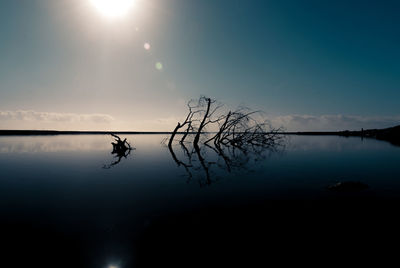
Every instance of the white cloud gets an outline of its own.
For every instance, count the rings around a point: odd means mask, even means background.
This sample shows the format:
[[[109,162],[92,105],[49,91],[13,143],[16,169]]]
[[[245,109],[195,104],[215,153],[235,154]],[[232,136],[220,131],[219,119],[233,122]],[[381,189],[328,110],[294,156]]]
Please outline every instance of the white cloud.
[[[104,123],[108,123],[114,120],[110,115],[102,114],[85,114],[63,113],[42,112],[38,112],[31,110],[20,110],[16,111],[0,111],[0,121],[11,120],[33,121],[56,122],[83,122]]]
[[[2,129],[57,129],[64,130],[87,129],[97,129],[106,127],[113,123],[115,119],[111,116],[106,114],[85,114],[65,113],[43,112],[39,112],[31,110],[20,110],[16,111],[0,111],[0,125]]]

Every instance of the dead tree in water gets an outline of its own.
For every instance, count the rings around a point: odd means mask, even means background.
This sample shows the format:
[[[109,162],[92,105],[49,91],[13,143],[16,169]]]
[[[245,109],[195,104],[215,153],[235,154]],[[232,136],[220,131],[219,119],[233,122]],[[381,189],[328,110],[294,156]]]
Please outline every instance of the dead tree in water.
[[[195,120],[193,118],[195,115],[201,112],[201,108],[199,110],[200,104],[193,104],[194,100],[192,100],[188,102],[187,106],[189,110],[188,114],[183,123],[178,122],[169,140],[168,146],[171,147],[174,139],[179,130],[184,127],[187,126],[183,136],[182,137],[179,143],[183,143],[190,132],[194,130],[193,124]]]
[[[261,117],[262,113],[258,111],[254,111],[244,108],[239,108],[233,111],[224,112],[222,104],[217,103],[217,101],[207,97],[203,96],[198,99],[197,105],[192,105],[193,101],[188,102],[189,111],[184,123],[178,123],[171,135],[168,146],[171,147],[176,135],[181,128],[187,125],[186,131],[180,141],[182,143],[191,132],[194,136],[193,143],[193,147],[198,147],[201,137],[211,134],[213,136],[203,143],[207,144],[213,141],[215,147],[226,146],[231,146],[238,147],[250,145],[251,146],[259,146],[264,147],[273,146],[277,139],[279,139],[278,133],[281,129],[274,129],[268,124],[267,120],[257,118],[256,116]],[[206,132],[205,130],[209,125],[214,132]]]
[[[203,134],[203,131],[208,124],[218,123],[221,119],[222,120],[224,116],[222,116],[214,118],[215,113],[224,106],[215,102],[217,101],[210,98],[202,96],[199,100],[199,104],[200,104],[204,107],[206,107],[201,120],[196,134],[193,143],[194,146],[198,146],[201,134]]]
[[[222,105],[218,105],[217,104],[215,108],[216,101],[208,97],[202,96],[197,100],[197,104],[194,100],[189,101],[187,105],[189,110],[189,111],[183,123],[179,122],[173,131],[169,140],[168,146],[170,147],[176,135],[180,129],[187,125],[186,129],[180,141],[182,144],[186,139],[189,133],[195,134],[193,142],[194,145],[198,144],[202,133],[207,125],[211,123],[216,123],[219,119],[214,121],[213,116],[216,111],[222,107]]]
[[[205,144],[213,141],[215,147],[228,146],[239,147],[248,146],[267,147],[274,146],[276,142],[279,138],[278,133],[281,129],[273,129],[266,120],[262,121],[256,119],[253,116],[261,113],[257,111],[250,111],[244,108],[241,108],[234,111],[229,111],[227,115],[223,117],[221,121],[219,121],[219,128],[216,134],[206,141]]]
[[[261,112],[239,107],[235,110],[227,110],[224,106],[213,99],[203,96],[196,101],[191,100],[188,104],[189,111],[183,123],[178,123],[171,135],[168,144],[172,157],[178,166],[183,166],[188,174],[189,179],[194,175],[192,171],[199,170],[204,170],[203,177],[207,185],[211,184],[211,176],[212,166],[219,165],[220,162],[210,161],[207,156],[207,150],[216,153],[218,159],[222,159],[226,169],[229,173],[233,168],[241,168],[252,159],[256,161],[263,158],[265,153],[274,151],[283,144],[279,141],[283,138],[279,133],[281,129],[273,129],[263,117]],[[183,134],[179,141],[184,154],[182,155],[189,161],[183,161],[179,159],[172,146],[173,143],[176,138],[176,134]],[[191,141],[192,148],[185,146],[188,145],[187,139]],[[185,132],[178,131],[185,127]],[[196,167],[196,162],[200,165]],[[196,158],[192,161],[192,157]]]

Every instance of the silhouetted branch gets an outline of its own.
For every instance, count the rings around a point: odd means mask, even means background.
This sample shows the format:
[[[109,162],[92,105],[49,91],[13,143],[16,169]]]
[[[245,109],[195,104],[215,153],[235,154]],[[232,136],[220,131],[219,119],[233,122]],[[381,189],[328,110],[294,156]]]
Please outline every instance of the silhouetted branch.
[[[193,119],[194,116],[202,111],[203,110],[199,109],[200,105],[201,104],[193,105],[193,100],[190,100],[187,105],[189,111],[183,123],[178,122],[177,125],[172,133],[170,138],[169,141],[168,146],[171,147],[173,141],[178,131],[182,128],[187,125],[187,127],[184,136],[182,137],[180,142],[183,143],[187,136],[192,129],[193,132],[194,128],[192,124],[197,120]]]

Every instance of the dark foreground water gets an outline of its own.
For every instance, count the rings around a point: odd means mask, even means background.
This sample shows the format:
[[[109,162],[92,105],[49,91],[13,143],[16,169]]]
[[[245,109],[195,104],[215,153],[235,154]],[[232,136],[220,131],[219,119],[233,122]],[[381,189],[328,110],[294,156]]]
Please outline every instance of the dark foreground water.
[[[367,139],[335,137],[286,137],[283,146],[257,153],[217,155],[209,149],[202,147],[202,160],[194,153],[176,145],[171,152],[162,142],[164,135],[132,135],[127,137],[135,148],[127,157],[117,158],[110,154],[112,138],[108,136],[83,135],[79,136],[27,137],[0,137],[0,231],[2,248],[0,261],[13,267],[92,267],[107,268],[178,266],[242,263],[247,265],[279,259],[283,263],[292,260],[311,260],[316,253],[326,257],[347,254],[354,255],[354,249],[372,249],[372,239],[381,238],[395,239],[400,191],[400,148],[385,142]],[[329,189],[338,182],[361,182],[363,189]],[[332,246],[334,242],[342,243],[339,252]]]

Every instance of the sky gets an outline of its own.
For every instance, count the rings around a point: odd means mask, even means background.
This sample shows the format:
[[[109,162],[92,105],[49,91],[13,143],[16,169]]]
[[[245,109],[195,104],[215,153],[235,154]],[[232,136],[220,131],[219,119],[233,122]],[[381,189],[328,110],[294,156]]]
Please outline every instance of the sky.
[[[388,127],[400,124],[400,1],[388,1],[234,0],[134,0],[132,7],[122,16],[112,18],[105,16],[88,0],[0,0],[0,129],[111,130],[169,131],[186,115],[186,101],[204,95],[217,99],[232,108],[241,105],[264,111],[274,126],[291,131],[302,130],[335,130]]]

